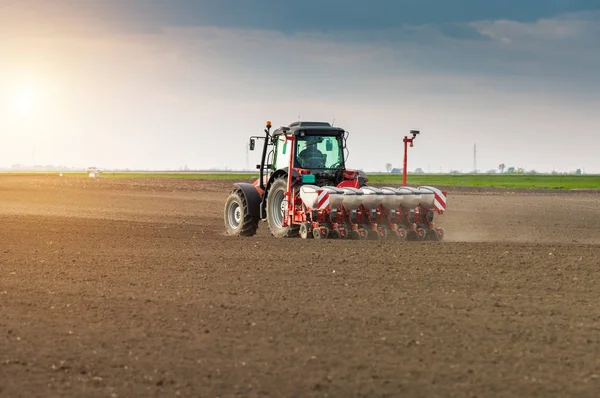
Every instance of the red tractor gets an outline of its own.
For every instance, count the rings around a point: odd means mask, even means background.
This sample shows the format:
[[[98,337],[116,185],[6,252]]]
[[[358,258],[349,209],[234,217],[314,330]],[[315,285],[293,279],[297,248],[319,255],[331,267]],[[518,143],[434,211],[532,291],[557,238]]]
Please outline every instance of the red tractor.
[[[367,185],[368,179],[363,171],[347,169],[345,163],[347,132],[326,122],[298,122],[276,129],[271,133],[271,122],[267,122],[263,137],[250,137],[250,150],[254,150],[257,139],[264,139],[258,180],[253,183],[236,183],[225,204],[224,221],[227,233],[232,236],[254,236],[261,220],[266,222],[271,234],[276,237],[329,238],[429,240],[441,240],[444,236],[444,230],[433,223],[434,213],[442,214],[446,207],[446,193],[436,188],[426,186],[415,188],[406,186],[377,188]],[[411,143],[419,131],[411,131],[413,138],[404,138],[406,162],[406,143]]]

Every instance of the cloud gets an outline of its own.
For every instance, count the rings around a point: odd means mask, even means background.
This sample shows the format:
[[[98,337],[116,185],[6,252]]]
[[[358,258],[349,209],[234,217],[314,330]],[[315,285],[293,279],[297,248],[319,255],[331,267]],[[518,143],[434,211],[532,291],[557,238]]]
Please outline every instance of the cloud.
[[[469,25],[491,39],[505,43],[525,42],[525,44],[531,44],[531,39],[539,43],[558,42],[562,44],[577,44],[578,47],[585,46],[599,47],[600,26],[597,24],[600,20],[600,11],[585,12],[567,14],[551,19],[541,19],[529,23],[507,20],[481,21],[471,22]]]
[[[246,138],[260,131],[266,118],[283,125],[297,119],[331,120],[351,130],[352,166],[372,169],[384,166],[383,158],[398,164],[401,136],[412,127],[424,130],[412,154],[411,167],[470,169],[473,141],[478,143],[483,169],[503,163],[539,168],[570,168],[578,162],[598,163],[592,149],[600,143],[590,132],[599,121],[600,62],[598,52],[598,12],[581,12],[542,18],[538,14],[552,15],[561,5],[582,3],[553,1],[554,8],[523,6],[513,18],[501,7],[492,13],[473,6],[462,13],[444,6],[426,17],[403,15],[399,22],[372,2],[373,10],[363,5],[348,7],[334,18],[328,1],[319,18],[330,16],[329,26],[306,17],[315,11],[310,2],[295,9],[295,19],[271,2],[271,13],[257,15],[265,9],[248,9],[225,2],[212,2],[198,18],[190,1],[189,7],[157,9],[167,3],[154,2],[142,9],[130,0],[120,10],[99,8],[102,2],[90,2],[76,13],[67,13],[66,1],[30,13],[22,9],[0,13],[0,44],[5,52],[0,62],[0,79],[10,80],[11,73],[25,65],[62,88],[47,116],[31,132],[43,145],[49,160],[52,153],[71,164],[127,167],[206,167],[217,166],[244,167]],[[563,142],[562,134],[575,130],[579,132],[578,141]],[[65,151],[53,138],[57,135],[78,150]],[[575,155],[551,157],[560,148]],[[30,153],[28,141],[22,139],[22,153]],[[16,151],[12,148],[0,157],[10,160]],[[0,127],[9,120],[0,108]],[[225,15],[220,7],[230,6],[235,11]],[[363,11],[365,23],[356,15]]]
[[[153,33],[169,27],[195,27],[208,26],[224,28],[270,30],[290,34],[309,31],[325,33],[348,32],[363,32],[396,29],[411,25],[433,25],[441,27],[457,37],[464,35],[467,28],[459,26],[468,22],[486,20],[508,20],[526,23],[570,13],[600,9],[596,0],[506,0],[502,1],[458,0],[451,1],[441,0],[371,0],[367,2],[349,2],[345,0],[305,0],[301,2],[282,2],[278,0],[255,0],[251,2],[244,0],[173,0],[163,1],[129,0],[125,1],[23,0],[18,1],[4,0],[3,10],[23,10],[21,22],[39,17],[52,18],[91,19],[102,21],[112,29],[127,33]]]
[[[453,88],[468,90],[472,83],[481,85],[482,81],[493,82],[501,90],[512,92],[519,91],[544,93],[558,91],[565,96],[564,88],[573,85],[594,96],[599,83],[600,50],[600,13],[580,13],[554,19],[525,23],[510,21],[487,21],[471,22],[449,36],[448,31],[432,25],[412,26],[394,30],[379,31],[362,36],[356,33],[325,34],[312,32],[297,33],[292,35],[264,30],[206,28],[175,28],[163,30],[165,37],[182,54],[212,54],[216,59],[216,53],[225,70],[238,71],[240,81],[248,80],[294,84],[300,81],[308,82],[297,88],[297,93],[314,90],[314,85],[325,87],[350,79],[357,89],[366,90],[378,81],[388,87],[395,80],[419,81],[429,89],[436,85],[440,91]],[[487,39],[481,40],[467,32],[475,32]],[[345,82],[345,91],[353,91]],[[473,40],[464,40],[469,34]]]

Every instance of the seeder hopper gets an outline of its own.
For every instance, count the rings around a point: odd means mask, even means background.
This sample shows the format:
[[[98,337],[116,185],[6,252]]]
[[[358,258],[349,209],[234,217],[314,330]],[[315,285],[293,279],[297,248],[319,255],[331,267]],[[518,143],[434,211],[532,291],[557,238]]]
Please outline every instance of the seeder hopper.
[[[402,186],[375,187],[367,185],[368,179],[363,171],[346,169],[345,162],[347,131],[324,122],[296,122],[271,132],[271,122],[267,122],[263,137],[253,136],[250,140],[250,150],[254,150],[257,139],[264,139],[258,180],[253,183],[236,183],[225,204],[224,221],[227,234],[234,236],[251,236],[256,234],[260,221],[265,221],[272,235],[276,237],[294,237],[322,239],[326,238],[371,239],[432,240],[436,241],[444,239],[444,229],[435,225],[433,219],[435,214],[443,214],[446,208],[446,193],[431,186],[410,187],[406,185],[407,145],[412,146],[418,131],[411,131],[412,138],[404,137],[404,173]]]

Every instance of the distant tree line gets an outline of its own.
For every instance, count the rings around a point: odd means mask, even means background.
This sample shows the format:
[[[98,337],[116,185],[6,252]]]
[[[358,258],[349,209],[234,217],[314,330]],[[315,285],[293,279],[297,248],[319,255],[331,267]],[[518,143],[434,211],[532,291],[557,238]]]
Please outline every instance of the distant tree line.
[[[508,167],[508,169],[504,163],[502,163],[497,167],[502,175],[506,169],[506,174],[540,174],[534,169],[527,171],[523,168]],[[574,172],[566,173],[561,173],[554,170],[550,173],[554,175],[561,174],[570,174],[581,175],[583,174],[582,169],[578,168]]]
[[[547,174],[545,173],[540,173],[534,169],[530,170],[525,170],[524,168],[511,166],[507,167],[505,163],[501,163],[498,167],[498,169],[493,169],[487,170],[486,174],[495,174],[499,171],[500,174]],[[385,169],[387,173],[397,174],[398,173],[402,173],[402,169],[393,167],[392,163],[385,163]],[[570,174],[581,175],[585,173],[579,168],[574,171],[570,172],[562,172],[552,171],[550,174],[556,175],[561,174]],[[417,168],[412,172],[419,174],[425,171],[421,168]],[[458,170],[451,170],[449,174],[462,174],[462,171]],[[470,173],[476,174],[479,172],[476,170]]]

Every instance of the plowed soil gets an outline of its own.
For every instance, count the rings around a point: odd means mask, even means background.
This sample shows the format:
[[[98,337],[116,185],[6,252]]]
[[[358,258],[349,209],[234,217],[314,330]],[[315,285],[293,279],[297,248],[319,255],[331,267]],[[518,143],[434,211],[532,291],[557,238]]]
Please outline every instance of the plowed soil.
[[[278,239],[270,237],[262,223],[257,237],[235,239],[224,235],[222,207],[232,182],[193,180],[1,176],[0,181],[0,397],[254,397],[596,397],[600,391],[600,195],[593,193],[448,190],[449,210],[436,221],[447,230],[445,242],[374,242],[370,241]]]

